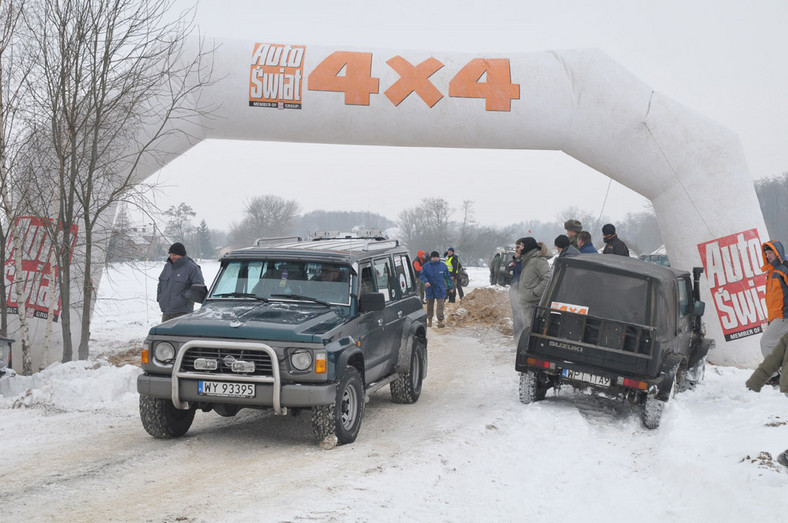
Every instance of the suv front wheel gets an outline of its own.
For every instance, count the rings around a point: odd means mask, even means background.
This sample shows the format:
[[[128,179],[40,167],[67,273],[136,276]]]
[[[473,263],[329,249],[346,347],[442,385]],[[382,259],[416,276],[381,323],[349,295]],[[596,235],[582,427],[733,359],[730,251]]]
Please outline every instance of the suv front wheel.
[[[139,402],[140,417],[144,428],[151,436],[162,439],[180,437],[188,431],[196,414],[194,409],[183,410],[177,409],[169,399],[156,398],[141,394]]]
[[[322,441],[331,434],[336,434],[338,444],[352,443],[358,435],[363,417],[365,403],[363,383],[359,373],[355,367],[347,366],[337,389],[336,401],[329,405],[316,406],[312,408],[312,427],[318,442]]]

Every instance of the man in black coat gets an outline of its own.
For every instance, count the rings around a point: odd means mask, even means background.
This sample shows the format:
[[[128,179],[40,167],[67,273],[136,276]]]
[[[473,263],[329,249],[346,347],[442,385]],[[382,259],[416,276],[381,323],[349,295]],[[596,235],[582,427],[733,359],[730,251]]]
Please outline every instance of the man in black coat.
[[[617,237],[615,226],[611,224],[607,224],[602,227],[603,238],[605,246],[602,252],[604,254],[613,254],[625,256],[629,257],[629,250],[625,243]]]

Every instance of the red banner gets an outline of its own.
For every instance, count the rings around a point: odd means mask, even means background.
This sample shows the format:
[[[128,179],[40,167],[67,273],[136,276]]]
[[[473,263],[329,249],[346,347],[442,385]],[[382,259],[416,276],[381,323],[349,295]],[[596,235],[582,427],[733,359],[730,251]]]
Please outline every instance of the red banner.
[[[48,317],[51,293],[55,293],[55,305],[53,311],[53,321],[57,321],[62,307],[56,281],[59,270],[58,266],[52,263],[55,259],[52,251],[53,247],[46,229],[52,224],[52,219],[33,217],[21,217],[16,219],[16,231],[22,240],[22,250],[21,257],[22,274],[21,278],[24,283],[24,295],[27,316],[45,319]],[[18,314],[18,304],[16,298],[15,282],[17,269],[16,264],[17,253],[15,248],[13,236],[9,235],[6,246],[7,258],[4,265],[4,272],[7,294],[5,298],[10,313]],[[77,237],[77,226],[71,226],[71,249],[73,250]]]
[[[762,324],[766,323],[768,318],[765,300],[766,275],[760,271],[763,261],[761,243],[756,229],[751,229],[746,231],[699,244],[698,247],[713,300],[726,342],[750,336],[762,332]]]

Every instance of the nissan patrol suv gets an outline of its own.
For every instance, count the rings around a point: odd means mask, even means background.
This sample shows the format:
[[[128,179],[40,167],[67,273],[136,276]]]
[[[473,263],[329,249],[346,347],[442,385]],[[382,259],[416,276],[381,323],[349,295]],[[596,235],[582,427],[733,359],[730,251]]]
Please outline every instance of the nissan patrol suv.
[[[422,307],[406,247],[380,236],[331,238],[327,234],[308,240],[297,238],[256,241],[253,247],[237,250],[220,257],[220,269],[200,310],[153,327],[143,345],[141,374],[137,384],[142,425],[149,434],[158,438],[179,437],[188,431],[197,410],[233,417],[241,408],[272,409],[277,415],[311,410],[312,428],[318,442],[335,435],[337,444],[352,443],[358,436],[368,395],[388,384],[394,402],[411,404],[418,400],[427,369],[426,315]]]
[[[702,268],[694,268],[692,278],[688,272],[626,257],[594,254],[557,258],[554,263],[552,276],[535,313],[531,329],[523,334],[518,344],[515,369],[520,372],[519,398],[526,404],[543,399],[548,389],[567,385],[609,397],[627,399],[642,409],[644,426],[651,429],[658,427],[664,406],[674,392],[689,388],[702,378],[707,354],[714,342],[706,338],[701,319],[705,306],[699,298],[698,284]]]

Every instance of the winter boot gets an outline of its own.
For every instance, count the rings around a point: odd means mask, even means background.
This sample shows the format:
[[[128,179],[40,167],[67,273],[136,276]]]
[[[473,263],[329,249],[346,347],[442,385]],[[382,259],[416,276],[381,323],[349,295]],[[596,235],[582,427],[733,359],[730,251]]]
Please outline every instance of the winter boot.
[[[432,327],[432,318],[428,318],[427,322],[427,326],[430,327]]]
[[[784,451],[778,456],[777,461],[781,464],[787,467],[788,467],[788,450]]]
[[[445,326],[444,322],[441,320],[439,320],[438,323],[438,328],[444,328]]]

